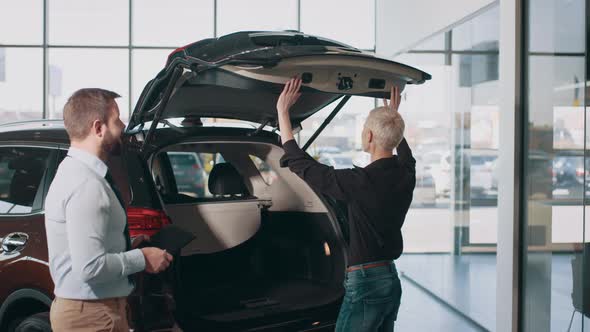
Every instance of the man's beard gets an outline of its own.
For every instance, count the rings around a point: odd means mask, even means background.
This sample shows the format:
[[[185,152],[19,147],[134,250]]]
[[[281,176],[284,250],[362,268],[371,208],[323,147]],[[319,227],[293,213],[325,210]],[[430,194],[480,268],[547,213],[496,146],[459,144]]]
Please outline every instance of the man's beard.
[[[120,155],[121,153],[121,138],[114,138],[112,142],[108,143],[103,143],[102,148],[103,151],[108,155]]]

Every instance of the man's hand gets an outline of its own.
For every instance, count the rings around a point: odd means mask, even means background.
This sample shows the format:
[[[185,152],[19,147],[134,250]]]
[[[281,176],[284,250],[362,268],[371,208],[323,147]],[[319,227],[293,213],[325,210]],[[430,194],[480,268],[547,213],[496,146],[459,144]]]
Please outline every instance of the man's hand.
[[[277,102],[276,108],[280,115],[283,114],[288,114],[289,110],[293,106],[300,96],[301,94],[299,90],[302,83],[301,79],[295,77],[288,81],[285,86]]]
[[[388,104],[387,98],[383,98],[383,100],[384,106],[389,108],[394,112],[398,112],[400,103],[401,103],[401,96],[399,88],[392,83],[392,85],[390,95],[390,103]]]
[[[161,249],[153,247],[148,247],[140,249],[144,255],[146,263],[145,271],[153,274],[161,272],[168,268],[173,259],[172,255]]]
[[[150,238],[148,235],[144,234],[140,234],[139,236],[132,238],[132,241],[131,248],[134,249],[138,248],[142,243],[146,242],[150,242]]]

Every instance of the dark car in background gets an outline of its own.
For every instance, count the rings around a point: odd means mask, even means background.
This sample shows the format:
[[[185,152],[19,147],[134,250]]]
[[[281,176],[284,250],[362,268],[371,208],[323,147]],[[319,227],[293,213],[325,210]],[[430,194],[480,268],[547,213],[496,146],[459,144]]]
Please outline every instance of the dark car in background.
[[[555,199],[582,199],[584,195],[589,196],[590,194],[590,185],[588,175],[590,175],[590,159],[585,158],[583,155],[575,154],[570,155],[564,154],[554,156],[552,164],[553,169],[552,176],[552,197]]]
[[[170,268],[160,275],[138,274],[135,291],[130,297],[130,324],[135,331],[169,330],[175,327],[188,331],[314,331],[333,328],[344,292],[342,285],[347,259],[345,240],[346,216],[331,200],[314,191],[298,177],[278,164],[283,152],[278,134],[275,104],[285,82],[296,74],[303,78],[301,97],[291,111],[294,128],[301,127],[301,121],[337,101],[336,114],[352,95],[388,98],[391,85],[420,84],[431,78],[428,74],[414,68],[374,56],[344,44],[296,32],[282,32],[243,32],[197,42],[178,49],[170,55],[164,69],[144,88],[125,131],[120,155],[112,157],[108,165],[124,197],[131,235],[154,234],[171,223],[195,234],[197,238],[177,253]],[[48,268],[43,209],[43,202],[57,167],[66,154],[70,143],[60,121],[37,121],[0,126],[0,164],[8,168],[2,173],[6,184],[0,196],[0,232],[2,251],[0,257],[0,331],[12,331],[18,326],[24,330],[49,331],[48,314],[53,288]],[[175,123],[174,119],[194,119],[208,117],[238,119],[260,124],[259,128],[225,127],[193,121]],[[202,174],[203,161],[194,156],[208,156],[207,167],[212,167],[207,177]],[[189,190],[203,187],[211,194],[202,196]],[[189,181],[202,182],[191,187],[183,187]],[[264,177],[261,172],[272,173],[273,177]]]
[[[196,197],[204,197],[206,192],[205,185],[207,182],[207,174],[204,169],[203,164],[197,153],[191,152],[176,152],[170,153],[168,155],[176,181],[178,192],[188,195],[193,195]]]

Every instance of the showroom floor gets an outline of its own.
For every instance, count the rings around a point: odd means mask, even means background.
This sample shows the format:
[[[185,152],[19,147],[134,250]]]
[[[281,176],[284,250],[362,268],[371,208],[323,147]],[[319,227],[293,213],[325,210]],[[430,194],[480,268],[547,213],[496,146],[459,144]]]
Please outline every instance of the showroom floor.
[[[397,262],[398,270],[402,276],[403,296],[396,331],[495,331],[496,297],[496,256],[491,254],[465,254],[461,256],[446,254],[404,254]],[[573,309],[571,296],[572,286],[571,254],[552,254],[551,259],[551,331],[567,331]],[[582,320],[580,313],[576,313],[571,331],[581,331]],[[585,330],[590,326],[590,319],[586,318],[584,322]]]

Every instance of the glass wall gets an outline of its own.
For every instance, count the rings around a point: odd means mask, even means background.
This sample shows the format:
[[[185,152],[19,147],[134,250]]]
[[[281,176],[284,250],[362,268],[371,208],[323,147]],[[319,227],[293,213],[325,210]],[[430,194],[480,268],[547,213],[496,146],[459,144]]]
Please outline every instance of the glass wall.
[[[168,55],[176,48],[202,39],[219,36],[242,30],[297,30],[338,40],[366,50],[375,50],[375,0],[316,1],[298,0],[271,1],[267,0],[244,1],[228,0],[174,0],[165,2],[153,0],[107,0],[103,1],[33,0],[14,1],[0,0],[0,123],[43,118],[61,118],[64,104],[74,91],[83,87],[99,87],[112,90],[123,96],[118,101],[122,119],[126,121],[145,84],[163,68]]]
[[[585,152],[588,147],[589,137],[586,112],[584,104],[586,90],[586,4],[586,0],[528,0],[526,4],[525,112],[527,125],[524,129],[526,138],[523,211],[525,211],[524,225],[523,288],[523,330],[539,332],[546,331],[590,331],[588,290],[590,286],[586,272],[590,266],[584,253],[587,248],[588,231],[585,221],[587,214],[588,178],[590,160]]]
[[[496,254],[498,211],[497,206],[499,176],[497,171],[499,142],[499,6],[496,4],[446,32],[433,36],[410,51],[395,57],[396,61],[415,66],[432,74],[433,79],[420,86],[408,86],[404,92],[400,110],[406,121],[406,137],[417,160],[417,184],[412,207],[407,215],[403,230],[405,252],[397,263],[405,290],[418,289],[434,302],[424,301],[425,311],[441,312],[426,321],[418,318],[406,327],[411,330],[442,330],[449,331],[496,330]],[[416,301],[408,297],[403,297],[400,318],[410,314],[404,306],[412,307]]]

